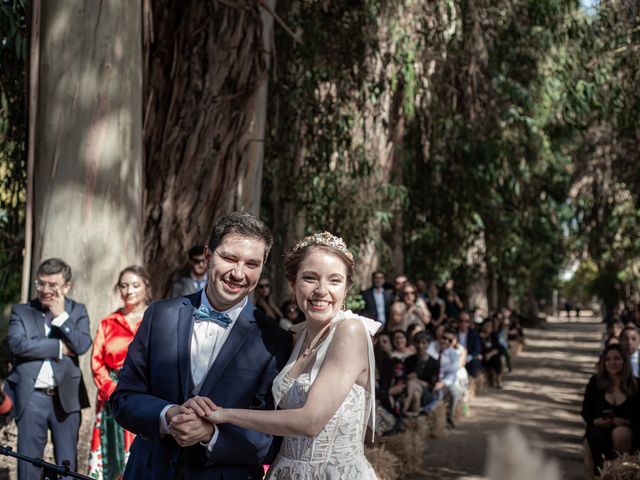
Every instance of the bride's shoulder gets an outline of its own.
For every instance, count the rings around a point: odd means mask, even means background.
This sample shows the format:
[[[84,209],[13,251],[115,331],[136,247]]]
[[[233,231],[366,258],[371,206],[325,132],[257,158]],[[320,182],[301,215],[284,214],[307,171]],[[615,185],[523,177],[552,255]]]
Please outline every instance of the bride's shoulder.
[[[367,324],[373,321],[355,314],[345,315],[345,318],[338,322],[335,328],[335,338],[340,339],[345,338],[354,339],[360,339],[364,340],[366,337],[364,333],[370,331],[371,327]]]

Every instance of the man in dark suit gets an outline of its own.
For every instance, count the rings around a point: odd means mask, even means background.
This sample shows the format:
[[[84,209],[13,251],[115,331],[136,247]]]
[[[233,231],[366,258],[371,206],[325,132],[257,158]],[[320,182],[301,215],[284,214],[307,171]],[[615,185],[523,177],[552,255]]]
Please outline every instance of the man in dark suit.
[[[51,430],[56,462],[60,464],[64,460],[69,460],[71,469],[76,470],[76,448],[81,417],[80,410],[90,405],[78,361],[78,356],[86,352],[91,346],[89,320],[85,306],[65,297],[71,286],[71,268],[60,259],[53,258],[45,261],[38,267],[36,285],[37,298],[25,304],[14,305],[11,312],[7,336],[7,342],[12,358],[13,368],[7,378],[8,391],[15,403],[15,414],[18,430],[18,451],[31,457],[42,457],[47,440],[47,431]],[[40,479],[40,470],[25,462],[18,462],[18,480]]]
[[[166,479],[209,480],[262,479],[262,464],[272,444],[272,436],[224,424],[215,427],[197,415],[186,415],[185,421],[172,420],[179,413],[193,413],[182,405],[194,395],[206,396],[224,407],[274,409],[271,387],[274,378],[287,361],[291,347],[291,336],[259,312],[247,298],[257,285],[272,242],[271,234],[263,222],[246,213],[232,213],[221,218],[214,228],[205,254],[209,267],[209,280],[204,290],[187,297],[174,298],[151,303],[128,352],[117,387],[110,400],[115,417],[119,424],[136,435],[125,472],[125,479]]]
[[[169,297],[184,296],[192,294],[204,288],[208,280],[208,270],[207,261],[205,258],[205,250],[206,246],[201,244],[196,244],[188,251],[189,265],[182,271],[183,275],[175,279],[172,283]]]
[[[468,374],[475,378],[478,375],[481,364],[481,355],[482,351],[481,340],[476,330],[472,324],[470,315],[465,310],[459,314],[458,321],[458,330],[457,334],[459,343],[467,349],[466,367]]]
[[[381,323],[384,327],[389,319],[390,313],[390,308],[393,301],[393,293],[388,291],[384,290],[385,276],[383,271],[377,271],[372,274],[372,287],[361,292],[361,294],[365,302],[365,307],[359,314],[372,319]]]

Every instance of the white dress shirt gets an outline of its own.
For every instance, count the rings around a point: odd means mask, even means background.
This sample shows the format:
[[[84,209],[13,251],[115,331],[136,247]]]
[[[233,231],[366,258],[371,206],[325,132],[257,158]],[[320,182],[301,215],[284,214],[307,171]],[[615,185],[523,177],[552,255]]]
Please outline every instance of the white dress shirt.
[[[55,387],[56,383],[51,364],[50,359],[45,359],[35,381],[34,388],[44,388]],[[51,327],[48,320],[51,319],[50,322],[51,326],[61,327],[69,317],[68,313],[64,312],[58,316],[54,318],[51,317],[51,313],[47,312],[48,313],[42,313],[44,324],[45,336],[48,337],[51,331]],[[59,339],[59,348],[58,359],[62,359],[62,341]]]
[[[632,372],[632,376],[637,379],[640,377],[639,353],[640,352],[636,351],[635,351],[630,357],[630,363]]]
[[[190,370],[193,387],[191,394],[198,395],[206,377],[210,369],[220,352],[242,310],[246,305],[248,301],[246,296],[242,301],[222,313],[229,315],[231,322],[226,329],[213,321],[194,319],[193,329],[190,348]],[[163,408],[160,414],[160,430],[162,434],[170,434],[166,418],[166,412],[175,404],[170,404]],[[217,426],[214,426],[214,433],[208,444],[203,444],[211,452],[216,442],[219,434]],[[206,288],[201,291],[201,304],[212,310],[215,310],[205,293]]]
[[[386,325],[385,298],[384,300],[384,288],[373,288],[373,295],[378,317],[378,321],[383,325]]]

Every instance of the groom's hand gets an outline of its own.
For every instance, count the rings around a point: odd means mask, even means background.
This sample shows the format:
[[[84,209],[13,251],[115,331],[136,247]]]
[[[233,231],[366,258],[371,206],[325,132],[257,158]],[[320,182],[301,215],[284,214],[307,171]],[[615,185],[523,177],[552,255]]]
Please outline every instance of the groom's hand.
[[[187,447],[202,442],[209,442],[212,437],[214,429],[213,425],[208,422],[203,418],[191,411],[187,411],[184,407],[180,407],[181,411],[180,415],[174,416],[169,426],[170,433],[181,447]]]

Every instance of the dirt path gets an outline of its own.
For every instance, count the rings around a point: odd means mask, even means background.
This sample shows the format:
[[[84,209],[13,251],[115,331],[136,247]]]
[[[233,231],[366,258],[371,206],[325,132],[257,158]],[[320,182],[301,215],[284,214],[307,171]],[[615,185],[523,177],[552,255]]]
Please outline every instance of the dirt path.
[[[424,479],[483,479],[488,436],[503,430],[506,425],[512,424],[518,426],[532,445],[543,450],[546,457],[555,459],[559,464],[564,480],[576,480],[584,478],[582,442],[584,426],[579,413],[584,389],[593,369],[601,346],[602,324],[595,318],[583,319],[579,322],[568,322],[564,318],[548,323],[544,329],[529,329],[525,331],[527,344],[525,351],[514,361],[514,372],[505,376],[502,390],[486,389],[472,401],[470,416],[460,420],[454,430],[450,430],[445,438],[430,441],[424,467],[429,473]]]

